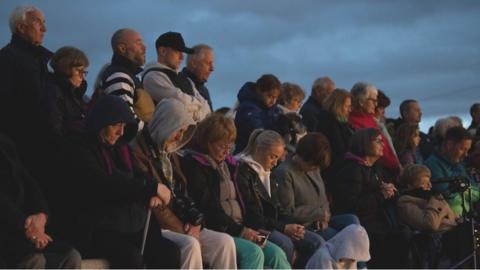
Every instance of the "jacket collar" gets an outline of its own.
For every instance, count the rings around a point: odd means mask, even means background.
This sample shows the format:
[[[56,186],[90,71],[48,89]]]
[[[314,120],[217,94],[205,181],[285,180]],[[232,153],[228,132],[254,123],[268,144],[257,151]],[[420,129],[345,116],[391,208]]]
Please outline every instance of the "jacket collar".
[[[192,80],[196,86],[202,86],[204,85],[206,81],[202,81],[191,71],[185,67],[184,67],[181,72]]]
[[[112,57],[112,61],[110,62],[114,65],[118,65],[127,68],[132,74],[136,75],[143,71],[144,70],[140,67],[134,64],[132,61],[125,57],[121,55],[114,53]]]
[[[370,167],[364,159],[359,156],[356,155],[350,152],[347,152],[344,157],[346,161],[347,160],[350,160],[355,161],[359,164],[365,166]]]
[[[33,54],[39,57],[46,59],[48,59],[52,57],[53,53],[44,47],[40,45],[34,45],[16,34],[12,34],[11,43],[14,46],[22,49],[32,53]]]

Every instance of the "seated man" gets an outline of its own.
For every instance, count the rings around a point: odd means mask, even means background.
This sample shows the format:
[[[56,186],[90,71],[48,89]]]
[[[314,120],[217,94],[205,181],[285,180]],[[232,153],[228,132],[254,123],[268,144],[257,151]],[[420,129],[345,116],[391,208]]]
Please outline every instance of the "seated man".
[[[81,268],[81,256],[76,250],[53,239],[46,231],[46,225],[48,218],[47,204],[37,183],[26,170],[21,163],[15,147],[11,140],[4,135],[0,135],[0,210],[2,214],[0,220],[0,254],[2,254],[5,265],[0,260],[0,267],[15,268]]]
[[[445,137],[440,146],[439,150],[434,152],[424,163],[431,170],[432,176],[432,189],[441,192],[444,197],[448,202],[453,211],[458,215],[462,215],[470,209],[469,204],[470,200],[468,196],[469,192],[463,192],[462,188],[456,183],[455,177],[462,181],[470,182],[471,180],[464,166],[463,161],[467,154],[472,144],[472,139],[467,130],[462,127],[453,127],[447,130]],[[477,202],[479,197],[478,187],[472,185],[472,203]],[[461,193],[464,193],[464,199],[463,201]]]

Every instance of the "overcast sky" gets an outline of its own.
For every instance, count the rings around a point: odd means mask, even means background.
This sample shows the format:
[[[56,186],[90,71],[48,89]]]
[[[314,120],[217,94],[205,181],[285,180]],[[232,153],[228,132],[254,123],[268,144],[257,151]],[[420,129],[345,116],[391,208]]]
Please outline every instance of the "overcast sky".
[[[112,33],[119,28],[128,27],[138,30],[142,35],[147,46],[147,63],[156,59],[154,41],[161,34],[167,31],[181,32],[188,46],[205,42],[214,48],[216,57],[215,70],[208,83],[215,108],[233,105],[239,88],[247,81],[253,81],[265,73],[273,73],[282,81],[294,82],[302,86],[309,96],[312,81],[321,76],[330,76],[339,87],[349,90],[356,81],[368,81],[385,91],[393,103],[387,111],[388,117],[398,117],[398,105],[403,99],[412,98],[419,100],[424,114],[423,129],[435,119],[442,116],[457,115],[464,117],[465,125],[469,125],[468,109],[473,102],[480,102],[480,1],[316,1],[256,0],[230,1],[226,0],[210,1],[155,1],[137,0],[133,1],[103,0],[76,1],[72,0],[14,1],[1,0],[0,5],[0,43],[2,47],[10,41],[8,18],[11,11],[16,5],[29,4],[37,6],[44,12],[48,29],[43,45],[53,51],[65,45],[73,45],[85,51],[91,62],[87,79],[92,86],[96,75],[102,64],[110,61],[111,51],[109,43]]]

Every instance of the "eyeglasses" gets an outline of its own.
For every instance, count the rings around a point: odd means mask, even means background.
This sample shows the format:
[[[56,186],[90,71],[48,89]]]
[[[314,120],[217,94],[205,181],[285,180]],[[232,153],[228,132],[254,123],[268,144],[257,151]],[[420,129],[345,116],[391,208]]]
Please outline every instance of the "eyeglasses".
[[[234,144],[232,143],[222,143],[218,142],[220,143],[216,143],[216,145],[219,149],[226,150],[230,150],[232,149]]]

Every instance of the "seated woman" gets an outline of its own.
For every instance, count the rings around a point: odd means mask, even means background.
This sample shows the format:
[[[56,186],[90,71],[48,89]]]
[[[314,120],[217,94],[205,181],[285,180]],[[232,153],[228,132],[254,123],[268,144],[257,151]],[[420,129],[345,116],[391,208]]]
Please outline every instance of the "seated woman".
[[[60,242],[57,238],[53,241],[51,232],[45,227],[49,219],[49,214],[46,201],[38,184],[23,166],[12,141],[7,137],[0,134],[0,210],[2,214],[0,221],[0,268],[34,268],[38,269],[55,268],[77,269],[81,267],[81,257],[78,251]]]
[[[446,255],[455,261],[457,261],[467,256],[473,250],[470,244],[472,241],[469,225],[465,223],[461,224],[457,223],[458,217],[450,207],[448,203],[439,192],[431,191],[432,185],[430,181],[431,173],[427,166],[421,165],[413,165],[406,167],[400,179],[407,189],[404,193],[398,200],[397,204],[398,214],[401,221],[413,229],[429,233],[439,233],[442,237],[444,255]]]
[[[248,145],[240,155],[240,163],[238,169],[237,179],[240,192],[244,198],[246,210],[245,215],[244,224],[256,230],[264,230],[271,231],[269,240],[281,247],[285,252],[290,263],[293,264],[294,250],[296,248],[300,255],[293,268],[304,268],[307,261],[324,240],[318,235],[305,229],[303,225],[290,222],[280,214],[276,179],[270,177],[270,170],[276,165],[277,161],[284,153],[285,144],[281,136],[276,131],[257,129],[251,134]]]
[[[305,269],[357,269],[358,262],[362,262],[370,260],[369,247],[369,239],[367,233],[363,227],[359,225],[353,224],[346,227],[323,245],[308,262]]]
[[[179,166],[177,151],[189,142],[195,130],[195,122],[181,102],[175,99],[164,99],[157,105],[154,115],[149,123],[136,138],[132,146],[134,161],[142,171],[153,177],[158,183],[162,183],[172,188],[175,198],[169,206],[169,210],[158,208],[153,210],[160,224],[166,223],[162,235],[174,242],[181,248],[181,255],[182,269],[201,269],[204,261],[213,269],[231,269],[236,268],[236,259],[235,244],[231,236],[205,228],[201,229],[201,213],[192,205],[180,209],[176,200],[191,201],[187,193],[187,182]],[[172,214],[171,218],[166,217],[167,212]]]
[[[278,98],[280,94],[280,82],[277,77],[271,74],[264,74],[255,82],[248,82],[243,85],[238,94],[238,101],[239,103],[235,117],[235,123],[238,133],[235,143],[235,153],[241,152],[246,146],[248,142],[248,139],[253,130],[260,128],[267,129],[273,129],[278,115],[281,114],[280,110],[276,104]]]
[[[84,135],[72,139],[65,149],[62,163],[59,167],[65,177],[58,188],[59,192],[65,194],[65,205],[63,211],[64,231],[85,257],[107,258],[112,268],[143,268],[144,266],[156,268],[178,268],[180,253],[178,247],[171,241],[161,236],[161,230],[155,219],[151,219],[151,224],[146,227],[147,207],[153,208],[169,202],[170,198],[169,190],[143,175],[139,171],[131,162],[132,158],[127,144],[136,134],[137,126],[133,113],[123,99],[117,96],[108,95],[99,99],[86,118],[86,131]],[[149,228],[147,238],[142,242],[144,227]],[[145,248],[143,255],[141,251],[143,243]]]
[[[278,191],[280,204],[285,216],[290,220],[296,223],[304,225],[308,229],[316,232],[326,240],[332,238],[335,234],[346,226],[352,224],[359,224],[358,218],[353,215],[339,215],[331,217],[329,203],[326,196],[324,183],[321,176],[321,170],[329,166],[330,160],[330,147],[327,139],[322,133],[312,132],[303,137],[297,146],[296,153],[291,160],[286,161],[279,166],[273,171],[272,176],[278,183]]]
[[[182,161],[182,168],[188,180],[187,189],[199,208],[205,215],[205,228],[227,233],[233,236],[237,249],[239,268],[259,269],[265,266],[277,269],[290,268],[286,255],[279,247],[269,241],[264,241],[258,231],[248,227],[244,222],[245,204],[239,192],[235,172],[237,168],[236,161],[229,155],[236,135],[235,125],[231,119],[219,114],[212,114],[199,124],[193,140],[192,150]]]
[[[407,261],[407,241],[401,234],[397,234],[396,229],[392,222],[390,209],[394,206],[393,198],[397,190],[393,184],[384,182],[377,171],[376,162],[383,154],[383,137],[379,129],[368,128],[355,132],[352,136],[350,150],[345,156],[345,162],[338,174],[333,196],[335,213],[351,213],[357,215],[361,224],[367,231],[370,239],[372,259],[369,263],[369,268],[386,268],[390,267],[401,268],[403,263]]]

